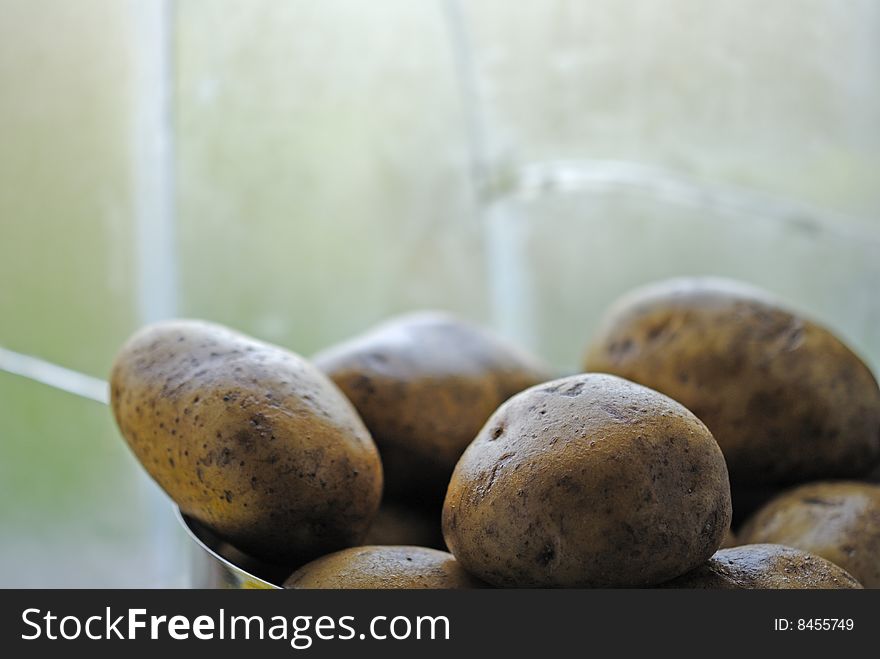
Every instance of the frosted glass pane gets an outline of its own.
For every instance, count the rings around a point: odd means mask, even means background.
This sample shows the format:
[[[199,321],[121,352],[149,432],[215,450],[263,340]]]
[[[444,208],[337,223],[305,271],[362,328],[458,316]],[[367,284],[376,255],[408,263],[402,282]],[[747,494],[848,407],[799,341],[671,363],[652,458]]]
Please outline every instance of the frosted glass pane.
[[[481,230],[474,214],[467,172],[468,155],[452,55],[440,3],[400,0],[378,3],[339,1],[301,2],[182,2],[179,7],[179,206],[184,309],[187,314],[220,320],[305,353],[346,336],[399,309],[440,306],[480,318],[486,315],[480,246]]]
[[[107,0],[68,2],[56,0],[0,0],[0,121],[3,139],[0,157],[0,347],[33,355],[105,379],[115,350],[138,323],[136,312],[133,213],[132,119],[135,102],[132,85],[133,4]],[[173,584],[163,561],[185,565],[186,559],[161,532],[174,522],[171,508],[135,463],[114,427],[109,408],[0,371],[0,526],[0,586],[152,586]]]
[[[511,329],[562,368],[575,369],[602,313],[616,297],[636,286],[662,278],[683,275],[722,275],[751,282],[776,294],[841,335],[880,372],[880,338],[875,330],[880,324],[880,303],[875,292],[880,276],[880,234],[872,228],[819,225],[727,210],[714,210],[664,202],[651,197],[624,192],[548,194],[529,200],[508,200],[499,204],[494,213],[495,232],[519,236],[508,248],[522,283],[518,300],[520,325]]]
[[[109,367],[113,350],[133,326],[130,174],[129,160],[128,29],[124,4],[110,0],[75,3],[53,1],[3,0],[0,26],[0,124],[3,128],[3,146],[0,152],[0,337],[1,346],[32,354],[103,377]]]
[[[153,587],[158,585],[157,550],[148,517],[151,493],[140,475],[141,470],[119,438],[106,407],[0,371],[0,418],[3,422],[0,446],[0,519],[0,587]]]
[[[486,118],[498,156],[510,167],[537,160],[576,158],[627,160],[649,163],[710,181],[732,183],[802,200],[854,214],[877,217],[880,206],[880,91],[875,79],[880,54],[880,3],[813,0],[798,2],[671,0],[662,3],[649,0],[528,0],[516,3],[515,12],[505,0],[477,0],[462,3],[471,22]]]

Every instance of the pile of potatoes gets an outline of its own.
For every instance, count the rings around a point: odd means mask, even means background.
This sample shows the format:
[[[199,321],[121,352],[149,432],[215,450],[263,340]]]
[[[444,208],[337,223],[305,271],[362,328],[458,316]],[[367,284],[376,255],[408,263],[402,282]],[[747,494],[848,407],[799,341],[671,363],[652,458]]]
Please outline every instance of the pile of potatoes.
[[[615,303],[586,349],[582,373],[557,378],[543,362],[484,329],[441,312],[405,314],[309,359],[205,321],[168,321],[143,328],[120,349],[111,374],[111,406],[121,433],[144,467],[186,515],[215,532],[239,564],[270,567],[291,588],[659,587],[684,588],[880,588],[880,486],[867,480],[880,459],[880,388],[866,365],[836,336],[761,291],[736,282],[705,278],[669,280],[633,292]]]

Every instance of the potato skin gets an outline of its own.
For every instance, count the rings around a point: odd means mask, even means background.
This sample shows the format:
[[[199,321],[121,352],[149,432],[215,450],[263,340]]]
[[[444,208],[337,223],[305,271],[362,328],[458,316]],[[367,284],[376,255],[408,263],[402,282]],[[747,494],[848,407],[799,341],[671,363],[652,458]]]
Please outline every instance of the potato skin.
[[[880,457],[880,388],[864,363],[829,331],[782,307],[766,293],[747,285],[717,278],[673,279],[641,288],[623,297],[611,309],[585,355],[584,369],[619,375],[661,391],[685,405],[707,424],[724,452],[733,484],[789,484],[817,478],[856,477],[868,473]]]
[[[498,405],[515,393],[550,378],[548,370],[536,360],[484,329],[439,312],[418,312],[397,317],[349,341],[321,352],[313,357],[314,363],[328,375],[352,401],[377,443],[385,470],[386,492],[392,497],[411,499],[415,497],[427,504],[439,507],[456,461]]]
[[[451,554],[433,549],[413,546],[365,546],[343,550],[315,560],[294,572],[284,583],[284,588],[295,589],[462,589],[479,588],[487,586],[467,573]]]
[[[137,332],[120,350],[111,373],[111,405],[124,439],[149,473],[187,515],[199,521],[244,552],[273,563],[297,565],[325,553],[358,543],[365,534],[381,498],[382,470],[376,447],[350,403],[322,373],[297,355],[214,324],[185,320],[156,323]]]
[[[718,548],[731,520],[729,481],[721,451],[705,426],[683,406],[655,391],[610,375],[582,374],[538,385],[511,398],[493,415],[459,461],[450,482],[443,510],[443,533],[450,550],[468,571],[496,586],[529,587],[620,587],[653,585],[687,572],[707,560]]]
[[[743,542],[771,542],[787,545],[821,556],[845,569],[861,582],[865,588],[880,588],[880,485],[842,481],[810,483],[793,489],[774,499],[747,521],[740,533]]]
[[[662,588],[697,589],[861,589],[861,584],[841,567],[821,557],[793,548],[775,544],[749,544],[719,551],[703,565],[682,576],[661,585]]]

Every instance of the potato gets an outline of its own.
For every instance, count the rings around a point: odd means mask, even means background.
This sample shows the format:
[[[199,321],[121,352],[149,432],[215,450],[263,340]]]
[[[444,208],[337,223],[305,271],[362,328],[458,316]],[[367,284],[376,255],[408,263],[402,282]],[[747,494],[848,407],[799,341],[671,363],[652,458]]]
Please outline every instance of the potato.
[[[247,554],[269,562],[296,565],[322,554],[359,543],[366,532],[381,499],[382,471],[377,449],[351,404],[323,374],[299,356],[213,324],[194,321],[168,321],[149,326],[135,334],[120,350],[111,373],[111,404],[120,431],[140,462],[187,516],[192,517]]]
[[[410,505],[393,501],[383,501],[363,542],[364,545],[392,545],[419,546],[445,550],[446,548],[442,535],[441,524],[441,510]]]
[[[467,573],[451,554],[429,548],[409,546],[365,546],[339,551],[311,562],[294,572],[284,583],[284,588],[299,589],[464,589],[484,587],[482,583]]]
[[[438,312],[421,312],[402,316],[379,326],[368,333],[320,353],[313,358],[314,363],[326,373],[352,401],[375,439],[382,457],[388,495],[399,498],[418,498],[439,508],[455,463],[490,415],[504,400],[523,389],[550,378],[545,368],[535,360],[483,329]]]
[[[731,520],[729,481],[721,451],[705,426],[687,409],[662,394],[614,376],[585,373],[534,386],[510,399],[497,410],[459,461],[450,482],[443,510],[443,531],[449,549],[469,572],[496,586],[533,587],[607,587],[652,585],[676,577],[706,561],[718,548]]]
[[[821,556],[844,568],[868,588],[880,588],[880,485],[845,481],[841,482],[820,482],[803,485],[780,495],[755,514],[740,530],[741,541],[750,543],[769,542],[787,545]]]
[[[689,408],[709,427],[724,452],[733,485],[794,483],[816,478],[856,477],[868,473],[880,457],[880,390],[873,375],[861,360],[832,333],[779,304],[767,294],[744,284],[715,278],[674,279],[638,289],[620,300],[610,311],[586,353],[584,369],[618,375],[663,392]]]
[[[773,544],[750,544],[719,551],[705,564],[669,582],[662,584],[664,588],[702,589],[858,589],[862,587],[856,579],[839,566],[818,556],[789,547]]]
[[[729,527],[725,532],[723,536],[720,548],[723,549],[734,547],[739,544],[736,534]]]

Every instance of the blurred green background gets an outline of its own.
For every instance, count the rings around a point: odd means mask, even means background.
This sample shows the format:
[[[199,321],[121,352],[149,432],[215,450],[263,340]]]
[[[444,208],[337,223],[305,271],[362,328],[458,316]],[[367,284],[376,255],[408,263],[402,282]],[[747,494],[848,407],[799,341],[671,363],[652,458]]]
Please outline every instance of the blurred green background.
[[[565,369],[572,369],[603,307],[630,286],[668,275],[709,273],[735,276],[765,286],[839,331],[876,369],[880,368],[880,224],[880,87],[880,2],[848,0],[759,1],[541,0],[409,0],[290,2],[218,0],[0,0],[0,346],[103,378],[121,341],[151,314],[145,299],[157,295],[167,312],[219,321],[308,355],[397,311],[439,306],[500,329]],[[105,406],[0,371],[0,586],[147,586],[184,584],[186,555],[169,507],[126,451]],[[153,227],[149,180],[170,180],[171,221],[172,240],[143,243]],[[165,159],[141,148],[151,112],[164,95],[172,102]],[[169,58],[163,76],[144,75],[155,58]]]

